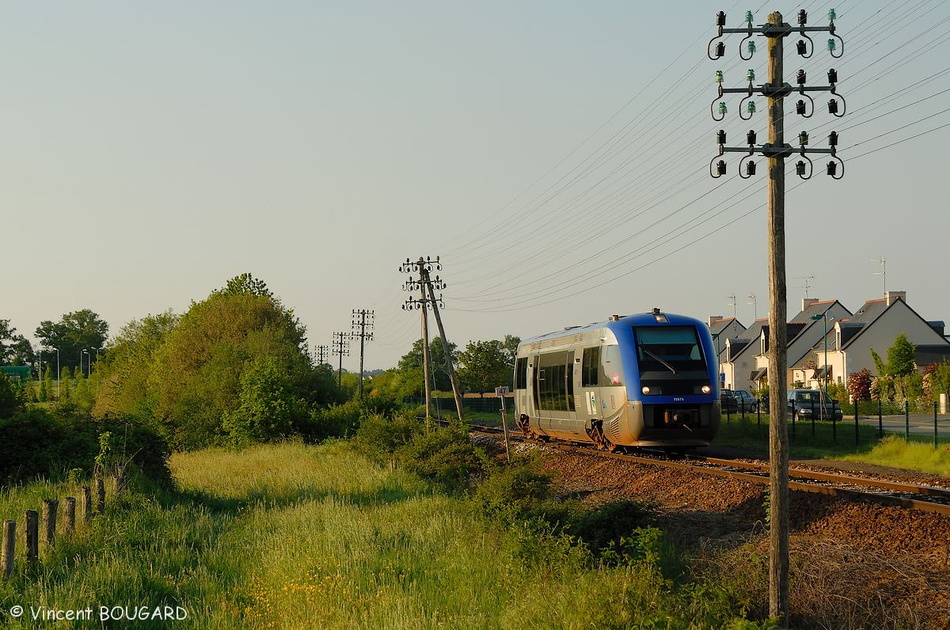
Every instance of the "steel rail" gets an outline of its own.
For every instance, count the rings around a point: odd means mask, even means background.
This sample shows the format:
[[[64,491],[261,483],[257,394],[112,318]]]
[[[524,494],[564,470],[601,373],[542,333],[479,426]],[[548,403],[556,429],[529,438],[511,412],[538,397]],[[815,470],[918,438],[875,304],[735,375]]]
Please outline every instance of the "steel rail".
[[[793,469],[789,471],[790,477],[809,481],[789,480],[790,489],[845,498],[857,501],[869,501],[886,505],[950,515],[950,490],[901,482],[864,478],[848,475]],[[602,451],[583,446],[557,442],[545,442],[545,446],[569,452],[575,452],[637,463],[678,469],[766,485],[769,481],[767,464],[728,459],[690,456],[685,462],[673,460]],[[843,484],[866,487],[915,496],[930,496],[949,503],[943,503],[918,499],[912,497],[863,491],[822,484]],[[500,433],[502,429],[495,427],[469,425],[470,430],[490,434]],[[756,472],[739,472],[728,468],[740,468]],[[512,439],[526,441],[523,437],[512,435]]]

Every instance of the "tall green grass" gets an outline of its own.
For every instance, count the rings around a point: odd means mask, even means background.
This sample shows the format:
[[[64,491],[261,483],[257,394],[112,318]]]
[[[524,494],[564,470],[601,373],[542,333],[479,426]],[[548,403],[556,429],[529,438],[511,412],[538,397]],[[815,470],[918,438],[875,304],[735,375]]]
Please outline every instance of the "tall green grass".
[[[495,521],[473,501],[441,495],[401,470],[371,463],[342,442],[318,447],[288,444],[255,448],[240,452],[212,451],[174,455],[171,465],[180,490],[162,497],[130,493],[90,528],[59,544],[31,577],[19,572],[13,580],[0,583],[0,624],[15,628],[37,627],[32,622],[4,617],[12,605],[44,605],[61,609],[119,605],[182,606],[190,613],[186,622],[141,622],[134,627],[227,628],[581,628],[593,627],[680,628],[758,627],[742,620],[743,608],[721,587],[674,582],[651,557],[631,562],[601,563],[583,546],[543,524]],[[98,626],[64,622],[56,628]],[[0,513],[13,506],[0,502]]]

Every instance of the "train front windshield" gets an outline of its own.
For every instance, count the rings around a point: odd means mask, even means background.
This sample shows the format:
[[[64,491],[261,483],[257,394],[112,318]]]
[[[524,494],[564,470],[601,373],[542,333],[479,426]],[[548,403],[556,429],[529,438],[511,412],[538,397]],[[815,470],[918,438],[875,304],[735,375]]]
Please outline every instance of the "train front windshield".
[[[680,371],[706,371],[706,366],[695,328],[686,326],[670,326],[666,327],[635,327],[638,355],[638,359],[641,371],[661,371],[666,370],[674,374]]]

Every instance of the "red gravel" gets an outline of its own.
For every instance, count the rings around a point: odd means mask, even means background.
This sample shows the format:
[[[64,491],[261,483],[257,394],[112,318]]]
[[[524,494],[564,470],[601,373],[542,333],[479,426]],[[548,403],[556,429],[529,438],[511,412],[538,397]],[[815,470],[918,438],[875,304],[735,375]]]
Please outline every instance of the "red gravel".
[[[813,628],[950,628],[950,517],[803,492],[792,492],[790,511],[793,626]],[[694,555],[696,571],[749,588],[754,613],[767,610],[767,565],[768,549],[764,485],[694,472],[604,458],[593,452],[577,454],[544,449],[543,464],[564,494],[582,497],[585,502],[600,503],[629,497],[657,506],[657,523],[680,548]],[[890,469],[876,472],[881,475],[921,483],[923,475],[903,475]]]

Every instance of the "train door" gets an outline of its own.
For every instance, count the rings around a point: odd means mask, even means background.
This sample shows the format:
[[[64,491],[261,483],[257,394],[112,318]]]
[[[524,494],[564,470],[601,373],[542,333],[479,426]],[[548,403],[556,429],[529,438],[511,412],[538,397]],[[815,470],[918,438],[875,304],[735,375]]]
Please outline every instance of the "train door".
[[[567,352],[564,379],[565,392],[564,401],[564,410],[566,413],[560,423],[562,431],[574,434],[583,434],[583,423],[578,427],[576,408],[577,410],[576,395],[576,379],[578,370],[576,366],[574,349]]]
[[[551,381],[550,366],[546,365],[542,366],[542,355],[536,354],[533,358],[533,366],[532,374],[533,380],[531,390],[532,394],[533,412],[533,418],[536,418],[536,422],[539,429],[546,431],[550,429],[550,416],[544,411],[546,396],[546,389]]]
[[[528,368],[529,361],[528,357],[521,357],[516,359],[514,382],[515,410],[516,414],[526,414],[530,416],[532,411],[529,407],[530,396],[528,386],[529,371]]]

